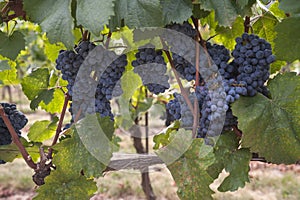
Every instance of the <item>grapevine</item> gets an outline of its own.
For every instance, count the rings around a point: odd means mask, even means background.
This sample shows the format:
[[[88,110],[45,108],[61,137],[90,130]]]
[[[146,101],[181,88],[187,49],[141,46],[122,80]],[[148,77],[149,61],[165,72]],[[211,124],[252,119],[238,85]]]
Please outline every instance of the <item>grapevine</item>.
[[[0,87],[9,88],[9,99],[4,94],[0,104],[0,167],[6,168],[17,158],[22,158],[32,171],[32,180],[37,186],[35,199],[58,199],[89,199],[99,191],[103,194],[103,185],[93,182],[110,171],[133,169],[141,173],[141,186],[147,199],[156,199],[157,194],[151,183],[149,169],[157,169],[151,165],[163,164],[170,172],[178,188],[177,194],[180,199],[212,199],[214,192],[209,186],[226,170],[227,176],[216,189],[222,192],[238,190],[251,180],[249,173],[249,164],[252,160],[278,164],[294,164],[300,161],[299,124],[300,111],[298,106],[300,97],[299,52],[300,40],[294,35],[299,31],[299,6],[290,1],[256,1],[250,0],[241,2],[226,0],[216,3],[207,3],[200,1],[104,1],[55,1],[5,0],[0,2]],[[131,137],[136,154],[123,153],[124,141],[120,143],[121,132]],[[29,122],[29,111],[43,110],[52,116],[48,119]],[[14,98],[24,94],[27,99],[25,105]],[[154,149],[148,141],[153,137]]]

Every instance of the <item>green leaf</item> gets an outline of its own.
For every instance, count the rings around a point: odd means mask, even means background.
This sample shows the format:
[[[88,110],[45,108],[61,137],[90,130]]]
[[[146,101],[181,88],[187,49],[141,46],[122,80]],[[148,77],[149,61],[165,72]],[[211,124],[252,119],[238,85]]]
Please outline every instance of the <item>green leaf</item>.
[[[46,103],[47,105],[53,98],[54,89],[49,89],[51,90],[43,89],[45,90],[41,90],[36,98],[32,100],[30,104],[30,108],[33,110],[35,110],[42,101]]]
[[[59,51],[65,48],[63,44],[61,43],[51,44],[48,40],[48,38],[44,43],[45,47],[44,45],[44,52],[47,57],[51,62],[55,62],[59,54]]]
[[[225,167],[226,171],[230,173],[223,181],[219,187],[218,190],[223,192],[228,191],[235,191],[240,187],[244,187],[246,182],[249,182],[248,171],[249,173],[249,163],[251,158],[251,154],[249,149],[239,148],[239,138],[237,138],[234,132],[229,131],[223,133],[219,138],[215,147],[214,148],[214,152],[216,159],[213,165],[208,168],[208,172],[215,180],[219,175]]]
[[[76,124],[76,128],[73,126],[70,134],[71,138],[64,140],[53,148],[58,151],[53,160],[59,170],[63,170],[66,174],[75,172],[79,174],[82,170],[86,177],[90,178],[93,177],[98,177],[102,175],[102,171],[105,169],[109,162],[112,155],[113,150],[111,141],[114,130],[113,122],[108,118],[99,118],[99,116],[93,115],[88,115]]]
[[[55,135],[56,131],[57,124],[58,120],[58,117],[56,117],[51,121],[47,120],[37,121],[31,126],[29,130],[28,137],[31,141],[42,142],[51,138]]]
[[[20,52],[21,50],[25,49],[25,41],[24,36],[21,32],[17,31],[14,31],[13,34],[8,37],[6,34],[0,31],[0,54],[11,59],[11,60],[15,60]]]
[[[123,91],[122,98],[127,99],[129,100],[132,96],[136,90],[138,88],[142,85],[142,81],[139,75],[135,73],[132,71],[127,71],[126,74],[125,72],[121,78],[121,86]]]
[[[188,19],[192,16],[192,8],[193,8],[192,4],[190,0],[161,0],[162,9],[163,13],[164,22],[167,24],[171,23],[172,22],[182,23],[182,22],[187,20]]]
[[[0,73],[1,71],[10,70],[11,68],[11,67],[8,62],[8,60],[0,60]]]
[[[22,156],[19,150],[19,149],[15,143],[12,143],[8,145],[1,145],[0,148],[0,160],[3,160],[7,162],[11,162],[16,158],[21,158]],[[21,136],[20,140],[27,151],[30,155],[34,162],[38,161],[37,160],[40,156],[39,151],[40,143],[34,143],[28,142],[23,138]]]
[[[43,110],[44,109],[47,112],[54,114],[55,113],[60,113],[62,110],[64,103],[65,96],[62,90],[57,88],[58,89],[54,89],[53,95],[51,99],[48,100],[52,100],[50,102],[44,101],[43,101],[39,104]]]
[[[300,8],[299,1],[297,0],[290,0],[286,1],[281,1],[279,7],[279,8],[283,10],[287,13],[295,14],[296,15],[300,13]]]
[[[79,173],[72,173],[66,174],[60,170],[56,170],[51,172],[50,176],[46,177],[45,184],[41,186],[37,189],[38,195],[33,198],[35,200],[46,200],[50,199],[63,200],[84,199],[88,199],[93,196],[97,189],[95,182],[91,179],[87,179]]]
[[[271,74],[274,74],[281,70],[281,68],[287,64],[285,61],[281,61],[277,60],[271,64],[270,67],[271,71],[270,69]]]
[[[210,13],[210,11],[206,11],[202,9],[201,10],[200,4],[193,4],[193,15],[194,17],[199,19],[207,17]]]
[[[2,84],[7,85],[11,85],[20,83],[19,82],[19,80],[17,74],[18,73],[15,65],[10,65],[11,67],[11,69],[9,70],[0,71],[0,79],[2,83]]]
[[[238,17],[230,28],[228,27],[217,27],[216,31],[219,33],[214,39],[216,42],[220,42],[227,48],[231,50],[233,50],[236,43],[235,40],[235,38],[241,36],[244,31],[243,20],[241,17]]]
[[[167,166],[171,173],[178,187],[177,193],[180,199],[184,199],[188,200],[193,199],[203,199],[207,200],[212,199],[212,194],[214,193],[209,186],[213,181],[212,177],[207,173],[207,169],[214,161],[214,155],[208,146],[204,144],[203,139],[194,139],[193,143],[187,151],[178,160],[171,164]]]
[[[177,120],[169,126],[159,134],[158,134],[153,137],[153,141],[155,144],[153,148],[153,149],[157,150],[161,146],[163,147],[168,145],[171,142],[170,137],[172,133],[176,133],[180,126],[180,124],[178,120]]]
[[[273,42],[276,37],[276,33],[274,30],[274,28],[278,22],[276,18],[272,15],[267,13],[261,17],[254,23],[253,27],[254,33],[258,35],[260,37],[265,39],[270,43],[273,45],[274,44]]]
[[[257,152],[267,160],[273,163],[281,163],[290,164],[300,160],[300,105],[300,76],[298,76],[294,73],[286,73],[282,75],[280,74],[273,79],[269,81],[268,87],[272,95],[272,99],[269,99],[259,93],[254,97],[243,97],[233,104],[233,112],[239,119],[239,128],[243,131],[242,142],[243,147],[249,147],[252,152]]]
[[[21,85],[22,85],[22,89],[25,94],[29,100],[32,100],[38,96],[40,92],[45,91],[43,90],[47,89],[50,75],[49,74],[49,70],[45,68],[39,68],[27,76],[23,78]]]
[[[249,1],[247,5],[242,8],[241,7],[236,1],[226,0],[221,1],[207,0],[200,0],[201,8],[205,10],[210,10],[208,11],[214,10],[215,12],[215,18],[218,22],[220,26],[231,26],[232,24],[236,19],[239,14],[243,15],[250,9],[252,5],[255,1]]]
[[[125,24],[126,25],[131,28],[142,27],[160,27],[164,25],[163,22],[163,15],[160,0],[150,0],[152,1],[144,0],[124,0],[120,1],[116,1],[115,4],[115,12],[116,16],[112,19],[110,23],[110,28],[114,30],[116,26],[121,25],[120,21],[124,20]]]
[[[272,14],[273,15],[279,20],[281,20],[285,18],[286,18],[286,17],[285,13],[281,10],[279,8],[280,3],[278,2],[273,2],[271,6],[270,5],[269,10]]]
[[[116,0],[77,0],[77,6],[76,15],[77,23],[80,24],[88,30],[90,31],[97,36],[99,36],[101,31],[102,30],[104,25],[108,23],[110,16],[114,15],[114,6],[113,2]]]
[[[237,5],[242,8],[243,8],[248,5],[248,0],[239,0],[238,2],[237,0]]]
[[[300,31],[300,17],[290,17],[292,18],[287,18],[285,19],[275,27],[275,31],[277,32],[277,36],[275,40],[275,54],[277,59],[286,61],[291,62],[295,60],[300,59],[300,37],[295,37],[295,33],[299,33]]]
[[[249,179],[248,174],[250,169],[249,166],[250,160],[252,156],[252,155],[248,149],[242,148],[244,149],[240,149],[232,154],[226,161],[225,166],[225,170],[231,174],[225,178],[222,183],[219,187],[218,190],[222,192],[230,191],[234,191],[238,189],[240,187],[244,187],[246,182],[249,182]]]
[[[64,43],[66,47],[70,49],[73,48],[74,42],[74,37],[72,31],[74,26],[73,21],[71,14],[71,4],[72,0],[49,0],[45,1],[35,0],[24,0],[24,8],[27,14],[33,22],[39,23],[43,31],[46,32],[50,42],[53,43],[60,42]]]

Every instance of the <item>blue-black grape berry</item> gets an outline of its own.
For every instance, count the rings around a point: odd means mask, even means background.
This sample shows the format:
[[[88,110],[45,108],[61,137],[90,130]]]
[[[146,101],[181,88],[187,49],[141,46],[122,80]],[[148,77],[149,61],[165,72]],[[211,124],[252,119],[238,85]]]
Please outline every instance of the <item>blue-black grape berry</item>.
[[[238,71],[239,75],[237,77],[237,81],[242,81],[246,83],[247,92],[247,96],[254,96],[258,92],[263,92],[263,87],[265,82],[269,79],[269,74],[270,64],[275,61],[275,57],[272,53],[272,49],[270,43],[263,39],[258,37],[257,35],[245,33],[240,37],[236,38],[236,44],[235,48],[232,53],[234,60],[233,62],[238,66]]]
[[[160,50],[156,50],[153,45],[149,45],[141,47],[140,47],[138,51],[135,55],[136,59],[131,63],[134,68],[134,72],[138,74],[141,78],[143,83],[148,89],[151,93],[157,94],[165,92],[165,90],[169,89],[170,86],[168,82],[169,78],[166,74],[167,69],[166,64],[162,55],[162,51]]]

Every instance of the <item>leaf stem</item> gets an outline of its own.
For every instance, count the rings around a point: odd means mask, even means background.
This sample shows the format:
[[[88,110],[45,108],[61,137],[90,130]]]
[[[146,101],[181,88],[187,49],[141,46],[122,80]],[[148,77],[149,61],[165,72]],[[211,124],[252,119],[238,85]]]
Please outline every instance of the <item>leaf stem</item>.
[[[28,166],[32,168],[32,169],[36,169],[37,165],[38,164],[34,163],[32,159],[23,145],[20,140],[8,117],[7,116],[1,104],[0,107],[0,115],[2,118],[12,137],[12,141],[16,144],[21,154]]]

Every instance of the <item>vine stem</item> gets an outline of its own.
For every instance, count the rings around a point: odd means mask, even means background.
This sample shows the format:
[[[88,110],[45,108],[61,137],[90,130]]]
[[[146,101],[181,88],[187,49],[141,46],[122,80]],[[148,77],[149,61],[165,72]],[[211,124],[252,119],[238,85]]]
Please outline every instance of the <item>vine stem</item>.
[[[107,38],[106,43],[105,41],[105,45],[106,49],[108,49],[111,38],[112,34],[113,33],[109,32]]]
[[[248,16],[245,17],[244,26],[244,32],[247,33],[249,32],[250,24],[250,17]]]
[[[183,86],[178,74],[175,68],[175,66],[173,62],[172,58],[169,51],[165,50],[163,50],[167,56],[168,59],[171,65],[171,68],[175,76],[176,80],[179,85],[181,93],[183,96],[183,97],[187,104],[190,110],[193,112],[193,106],[191,102],[188,97],[188,95],[186,91]],[[165,43],[163,41],[161,37],[162,44],[163,44],[165,48],[166,47]]]
[[[32,168],[32,169],[36,169],[37,168],[37,164],[33,162],[32,158],[30,156],[25,148],[21,142],[18,136],[9,119],[5,113],[5,112],[1,104],[0,105],[0,115],[2,118],[12,137],[13,142],[16,144],[21,154],[28,166]]]
[[[67,107],[70,97],[68,93],[66,94],[65,95],[64,104],[62,110],[59,121],[56,131],[56,133],[51,146],[53,146],[57,143],[59,136],[59,135],[61,131],[62,125],[66,111]]]

